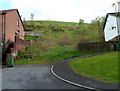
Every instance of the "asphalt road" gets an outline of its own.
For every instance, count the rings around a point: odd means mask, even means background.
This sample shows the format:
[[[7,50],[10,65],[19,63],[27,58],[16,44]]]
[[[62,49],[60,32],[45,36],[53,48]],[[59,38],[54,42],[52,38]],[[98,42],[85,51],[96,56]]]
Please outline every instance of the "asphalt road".
[[[84,88],[77,87],[64,82],[60,80],[53,76],[53,75],[50,71],[50,66],[39,66],[41,67],[37,66],[36,67],[34,66],[19,66],[21,67],[16,67],[4,69],[2,72],[2,89],[82,89]]]

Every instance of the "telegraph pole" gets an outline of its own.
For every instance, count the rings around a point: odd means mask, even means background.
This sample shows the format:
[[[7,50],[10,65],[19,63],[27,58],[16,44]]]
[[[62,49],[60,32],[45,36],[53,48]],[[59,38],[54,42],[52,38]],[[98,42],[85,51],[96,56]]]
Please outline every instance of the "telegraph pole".
[[[118,3],[117,1],[118,7],[118,18],[119,20],[117,21],[118,23],[118,42],[120,42],[120,36],[119,38],[120,33],[119,35],[120,31],[119,27],[120,28],[120,0]]]
[[[120,18],[119,14],[120,10],[120,0],[119,3],[118,1],[116,5],[115,3],[112,5],[115,5],[116,18],[117,26],[118,39],[118,42],[116,46],[118,47],[118,60],[120,60],[120,43],[119,32],[120,28],[119,30],[120,23],[120,19],[118,18]],[[118,84],[120,81],[120,77],[119,79],[120,74],[119,70],[120,72],[120,66],[119,68],[120,64],[120,61],[118,61],[118,66],[117,64],[118,68]],[[118,13],[117,10],[117,4],[118,6]],[[119,83],[118,87],[120,86],[120,85]],[[118,89],[119,89],[120,88],[118,88]]]
[[[47,14],[47,19],[49,22],[49,14]]]
[[[115,6],[116,22],[117,23],[116,29],[117,29],[117,34],[118,34],[118,43],[120,38],[119,37],[119,26],[120,26],[120,22],[119,22],[119,10],[120,10],[119,8],[120,8],[119,4],[120,4],[120,2],[114,3],[113,5]],[[117,9],[117,5],[118,5],[118,9]],[[118,11],[117,11],[118,10]]]

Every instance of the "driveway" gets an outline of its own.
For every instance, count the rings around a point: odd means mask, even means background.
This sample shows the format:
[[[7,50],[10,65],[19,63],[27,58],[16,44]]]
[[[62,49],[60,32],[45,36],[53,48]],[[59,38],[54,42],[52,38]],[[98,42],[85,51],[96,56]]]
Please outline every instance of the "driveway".
[[[48,65],[45,65],[43,66],[18,66],[11,68],[4,69],[2,72],[2,89],[82,89],[84,88],[77,87],[64,82],[60,80],[53,76],[53,75],[50,71],[50,67],[52,66]]]

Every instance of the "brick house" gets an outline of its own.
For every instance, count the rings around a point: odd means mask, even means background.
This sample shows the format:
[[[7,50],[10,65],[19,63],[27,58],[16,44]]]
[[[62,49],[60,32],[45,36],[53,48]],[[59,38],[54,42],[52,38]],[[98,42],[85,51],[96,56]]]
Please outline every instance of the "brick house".
[[[4,59],[6,52],[10,52],[9,53],[11,52],[7,50],[11,49],[10,48],[11,46],[14,50],[12,50],[13,53],[17,53],[17,50],[15,49],[19,49],[16,47],[21,47],[17,45],[19,44],[15,44],[18,43],[18,40],[23,41],[24,39],[24,26],[19,13],[17,9],[12,9],[10,10],[4,10],[0,11],[0,47],[1,45],[0,50],[0,52],[3,52],[1,53],[0,54],[2,54]]]

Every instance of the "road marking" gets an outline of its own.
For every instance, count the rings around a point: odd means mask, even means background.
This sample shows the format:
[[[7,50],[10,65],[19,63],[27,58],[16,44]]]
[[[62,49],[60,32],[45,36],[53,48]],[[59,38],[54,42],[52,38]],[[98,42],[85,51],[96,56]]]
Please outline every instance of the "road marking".
[[[64,79],[56,74],[55,73],[53,70],[54,66],[52,65],[51,69],[51,73],[56,77],[61,80],[73,85],[84,88],[91,90],[98,91],[102,91],[95,88],[90,87],[78,84],[65,79]]]

